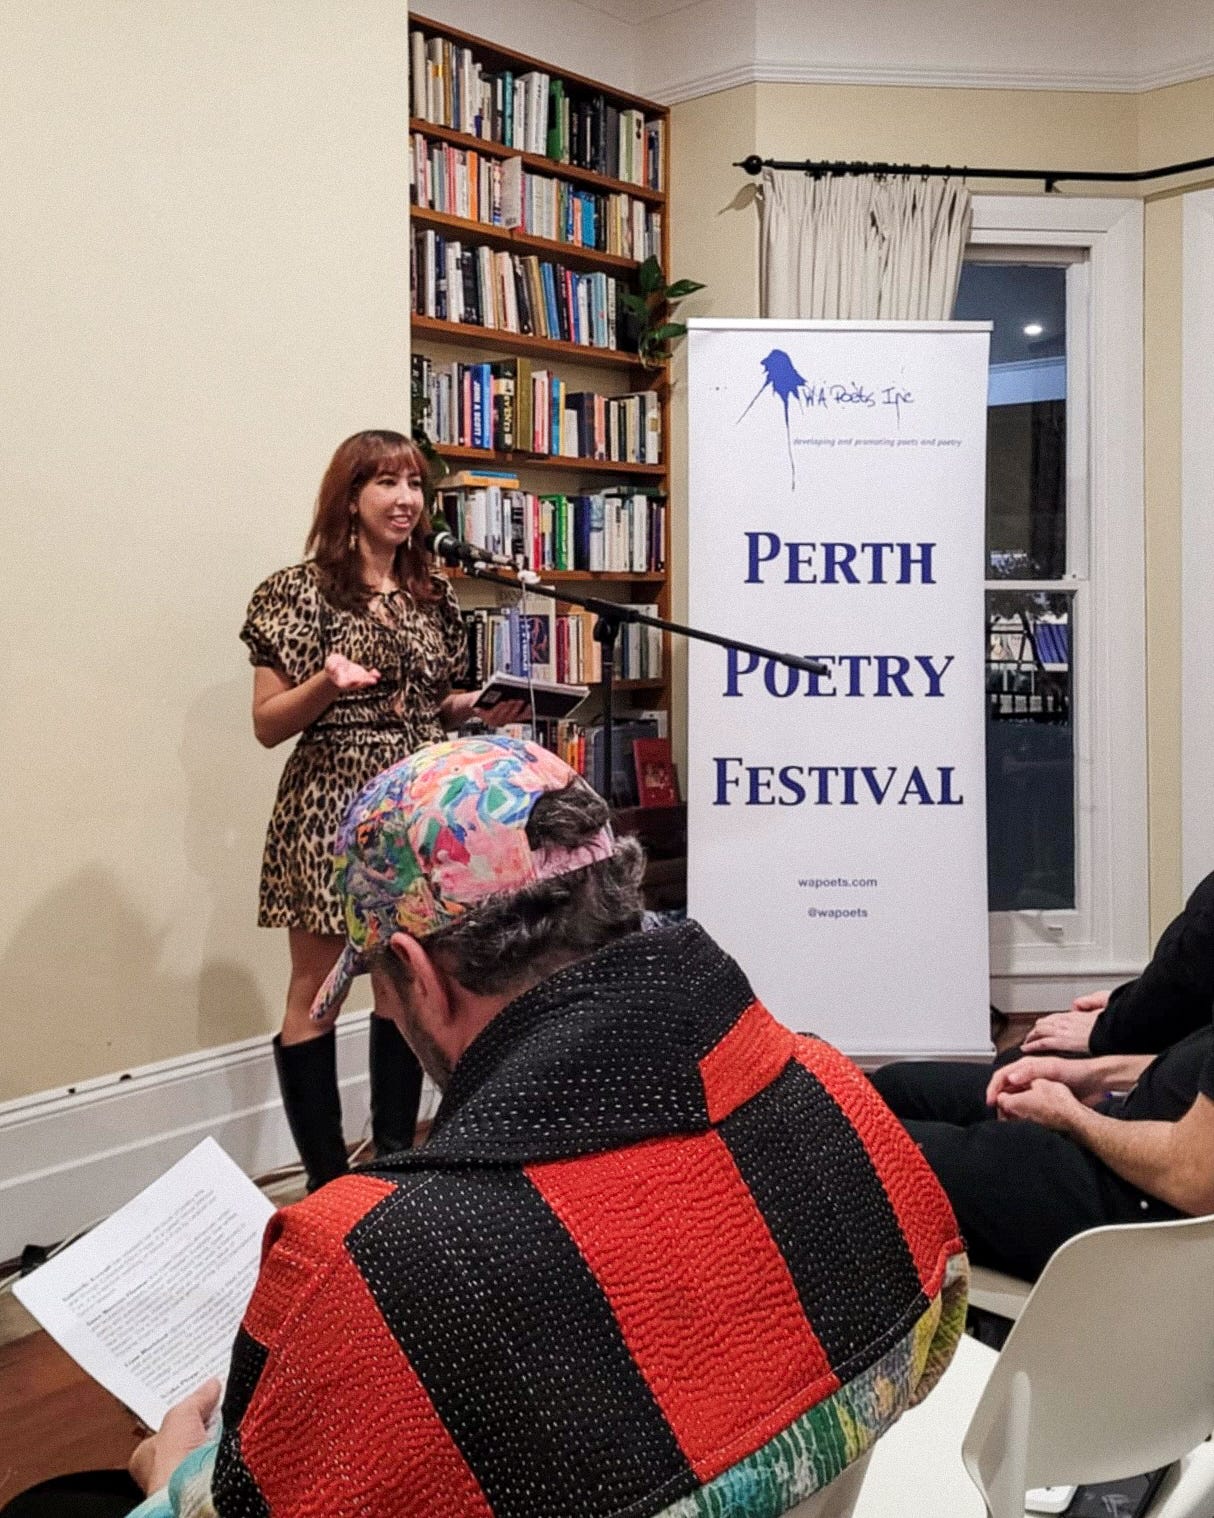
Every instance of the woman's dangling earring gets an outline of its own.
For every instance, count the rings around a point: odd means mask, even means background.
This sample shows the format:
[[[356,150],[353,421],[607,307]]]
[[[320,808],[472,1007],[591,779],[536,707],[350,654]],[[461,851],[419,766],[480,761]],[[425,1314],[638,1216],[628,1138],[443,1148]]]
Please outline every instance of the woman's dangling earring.
[[[357,551],[358,543],[358,516],[351,512],[350,523],[350,529],[348,539],[348,550],[352,555]]]

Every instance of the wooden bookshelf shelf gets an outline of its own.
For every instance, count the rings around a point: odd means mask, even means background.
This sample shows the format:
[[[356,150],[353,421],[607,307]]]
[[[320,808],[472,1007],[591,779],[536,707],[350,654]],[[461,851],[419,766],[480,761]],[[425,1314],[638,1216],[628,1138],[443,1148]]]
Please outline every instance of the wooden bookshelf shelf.
[[[627,277],[635,273],[640,264],[636,260],[569,243],[535,236],[520,230],[411,205],[410,216],[415,225],[432,228],[453,237],[470,238],[490,246],[555,258],[563,265],[584,270],[599,270]]]
[[[641,573],[621,571],[537,570],[540,579],[553,582],[610,582],[642,585],[664,585],[666,578],[665,573],[660,571]],[[453,569],[446,572],[453,578],[474,581],[479,577],[459,569]],[[651,683],[658,686],[665,683],[659,679]],[[485,581],[481,583],[496,583]]]
[[[504,159],[520,157],[525,168],[552,177],[567,179],[604,193],[626,194],[659,208],[665,206],[667,198],[665,192],[642,185],[605,176],[577,166],[525,151],[488,139],[429,122],[421,118],[411,117],[410,130],[457,147]]]
[[[606,365],[648,373],[637,354],[524,335],[506,330],[452,322],[414,314],[410,320],[414,336],[442,342],[495,351],[508,355],[517,353],[550,357],[596,365]]]
[[[520,451],[495,451],[470,447],[444,444],[436,441],[435,447],[443,459],[450,462],[473,463],[479,462],[494,468],[506,467],[573,472],[586,472],[655,478],[664,477],[665,465],[554,455],[541,455]]]

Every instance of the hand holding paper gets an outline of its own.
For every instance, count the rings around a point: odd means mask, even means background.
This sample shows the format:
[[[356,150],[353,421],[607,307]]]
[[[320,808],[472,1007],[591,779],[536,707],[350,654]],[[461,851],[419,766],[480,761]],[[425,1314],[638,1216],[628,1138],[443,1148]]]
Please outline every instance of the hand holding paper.
[[[143,1440],[132,1455],[128,1467],[132,1477],[147,1495],[156,1492],[164,1487],[182,1459],[208,1441],[210,1426],[218,1409],[222,1388],[218,1378],[211,1378],[188,1397],[167,1411],[159,1432]]]

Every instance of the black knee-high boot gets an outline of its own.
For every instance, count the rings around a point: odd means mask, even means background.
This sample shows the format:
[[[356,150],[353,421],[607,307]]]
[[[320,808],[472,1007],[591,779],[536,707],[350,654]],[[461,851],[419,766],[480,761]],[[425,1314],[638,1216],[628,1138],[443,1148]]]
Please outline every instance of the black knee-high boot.
[[[285,1046],[278,1035],[273,1040],[274,1058],[286,1117],[307,1176],[307,1187],[310,1192],[349,1170],[342,1129],[342,1117],[335,1056],[335,1032],[331,1030],[318,1038]]]
[[[378,1157],[410,1148],[413,1142],[422,1086],[421,1067],[396,1026],[390,1019],[373,1015],[370,1019],[369,1046],[370,1096],[373,1147]]]

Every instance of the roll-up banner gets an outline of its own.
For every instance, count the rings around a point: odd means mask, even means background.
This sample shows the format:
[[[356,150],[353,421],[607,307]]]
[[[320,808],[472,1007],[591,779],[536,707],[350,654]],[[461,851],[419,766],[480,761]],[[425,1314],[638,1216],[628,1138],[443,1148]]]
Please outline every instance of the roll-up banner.
[[[767,1008],[793,1029],[815,1032],[855,1055],[975,1053],[989,1048],[984,732],[984,491],[989,324],[697,320],[689,332],[689,621],[696,626],[822,661],[828,672],[810,676],[759,657],[692,642],[689,646],[688,813],[689,910],[742,964]]]

